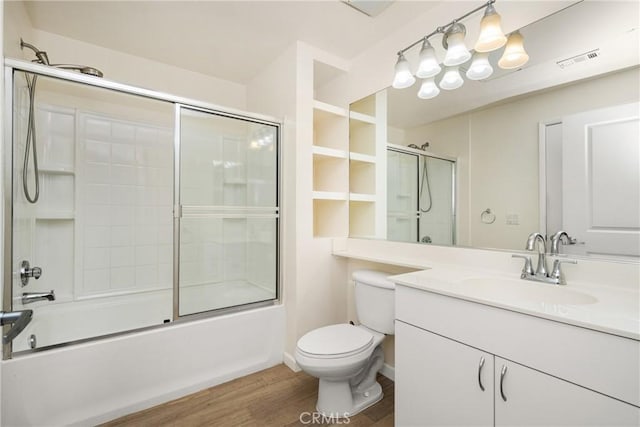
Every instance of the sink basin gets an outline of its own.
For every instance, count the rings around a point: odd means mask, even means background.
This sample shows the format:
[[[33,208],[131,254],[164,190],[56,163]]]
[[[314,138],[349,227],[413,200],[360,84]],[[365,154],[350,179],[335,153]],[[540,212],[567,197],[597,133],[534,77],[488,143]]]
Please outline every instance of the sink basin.
[[[522,301],[529,301],[535,303],[541,303],[563,305],[583,305],[596,303],[598,300],[593,296],[561,286],[548,284],[542,284],[524,280],[499,278],[484,277],[480,278],[471,278],[463,280],[462,283],[473,287],[473,291],[483,295],[489,295],[493,298],[503,299],[509,301],[517,300]]]

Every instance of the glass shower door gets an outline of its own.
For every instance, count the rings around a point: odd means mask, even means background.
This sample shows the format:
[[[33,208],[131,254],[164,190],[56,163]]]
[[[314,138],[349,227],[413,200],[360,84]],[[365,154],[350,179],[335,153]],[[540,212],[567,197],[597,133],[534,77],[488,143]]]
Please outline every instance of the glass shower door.
[[[11,310],[33,310],[33,320],[11,344],[11,352],[28,351],[161,324],[171,321],[172,232],[173,104],[84,85],[42,75],[38,77],[31,120],[29,118],[30,96],[26,81],[31,75],[16,70],[13,74],[13,122],[11,138],[7,138],[6,152],[12,154],[7,170],[11,170],[10,188],[11,202],[11,245],[5,264],[10,275],[11,291],[5,303],[11,301]],[[36,138],[30,137],[27,149],[27,134],[35,132]],[[38,161],[37,174],[34,165],[34,150]],[[25,157],[28,170],[23,174]],[[40,189],[36,198],[36,179]],[[11,353],[6,346],[5,356]]]
[[[180,106],[180,164],[178,185],[180,212],[177,226],[179,234],[179,272],[178,315],[181,316],[277,299],[278,197],[277,191],[278,157],[278,128],[272,125]]]
[[[387,154],[387,239],[393,241],[416,242],[418,234],[418,155],[398,151],[388,148]]]

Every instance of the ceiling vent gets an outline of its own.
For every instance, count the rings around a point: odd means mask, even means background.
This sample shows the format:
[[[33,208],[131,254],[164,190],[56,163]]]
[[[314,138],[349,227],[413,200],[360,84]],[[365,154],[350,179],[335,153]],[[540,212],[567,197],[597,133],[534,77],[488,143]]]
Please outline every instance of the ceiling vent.
[[[371,17],[375,17],[385,10],[389,6],[395,1],[393,0],[342,0],[342,2],[367,15]]]
[[[565,59],[555,62],[562,70],[573,65],[581,63],[592,60],[598,58],[601,54],[598,48],[585,53],[581,54]]]

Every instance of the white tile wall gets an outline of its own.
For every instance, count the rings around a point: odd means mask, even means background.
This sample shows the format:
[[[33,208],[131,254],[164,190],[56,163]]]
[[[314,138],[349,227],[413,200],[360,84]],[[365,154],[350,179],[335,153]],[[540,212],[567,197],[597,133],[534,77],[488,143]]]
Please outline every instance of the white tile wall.
[[[79,291],[81,295],[127,290],[169,287],[172,282],[172,269],[173,137],[171,130],[87,114],[80,114],[79,151],[81,193],[79,198],[84,248],[81,248],[83,277]]]

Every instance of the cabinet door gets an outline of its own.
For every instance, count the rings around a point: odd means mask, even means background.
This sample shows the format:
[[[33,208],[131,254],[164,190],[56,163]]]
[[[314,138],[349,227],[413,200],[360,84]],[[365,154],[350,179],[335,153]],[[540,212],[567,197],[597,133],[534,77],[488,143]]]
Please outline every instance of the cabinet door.
[[[395,397],[396,426],[441,426],[452,425],[463,426],[493,425],[493,385],[494,356],[489,354],[410,325],[396,321],[396,346]],[[480,361],[483,357],[485,361],[480,369]]]
[[[495,426],[523,426],[528,425],[547,426],[640,426],[640,409],[634,406],[518,364],[495,357]],[[507,370],[502,374],[504,366]]]

